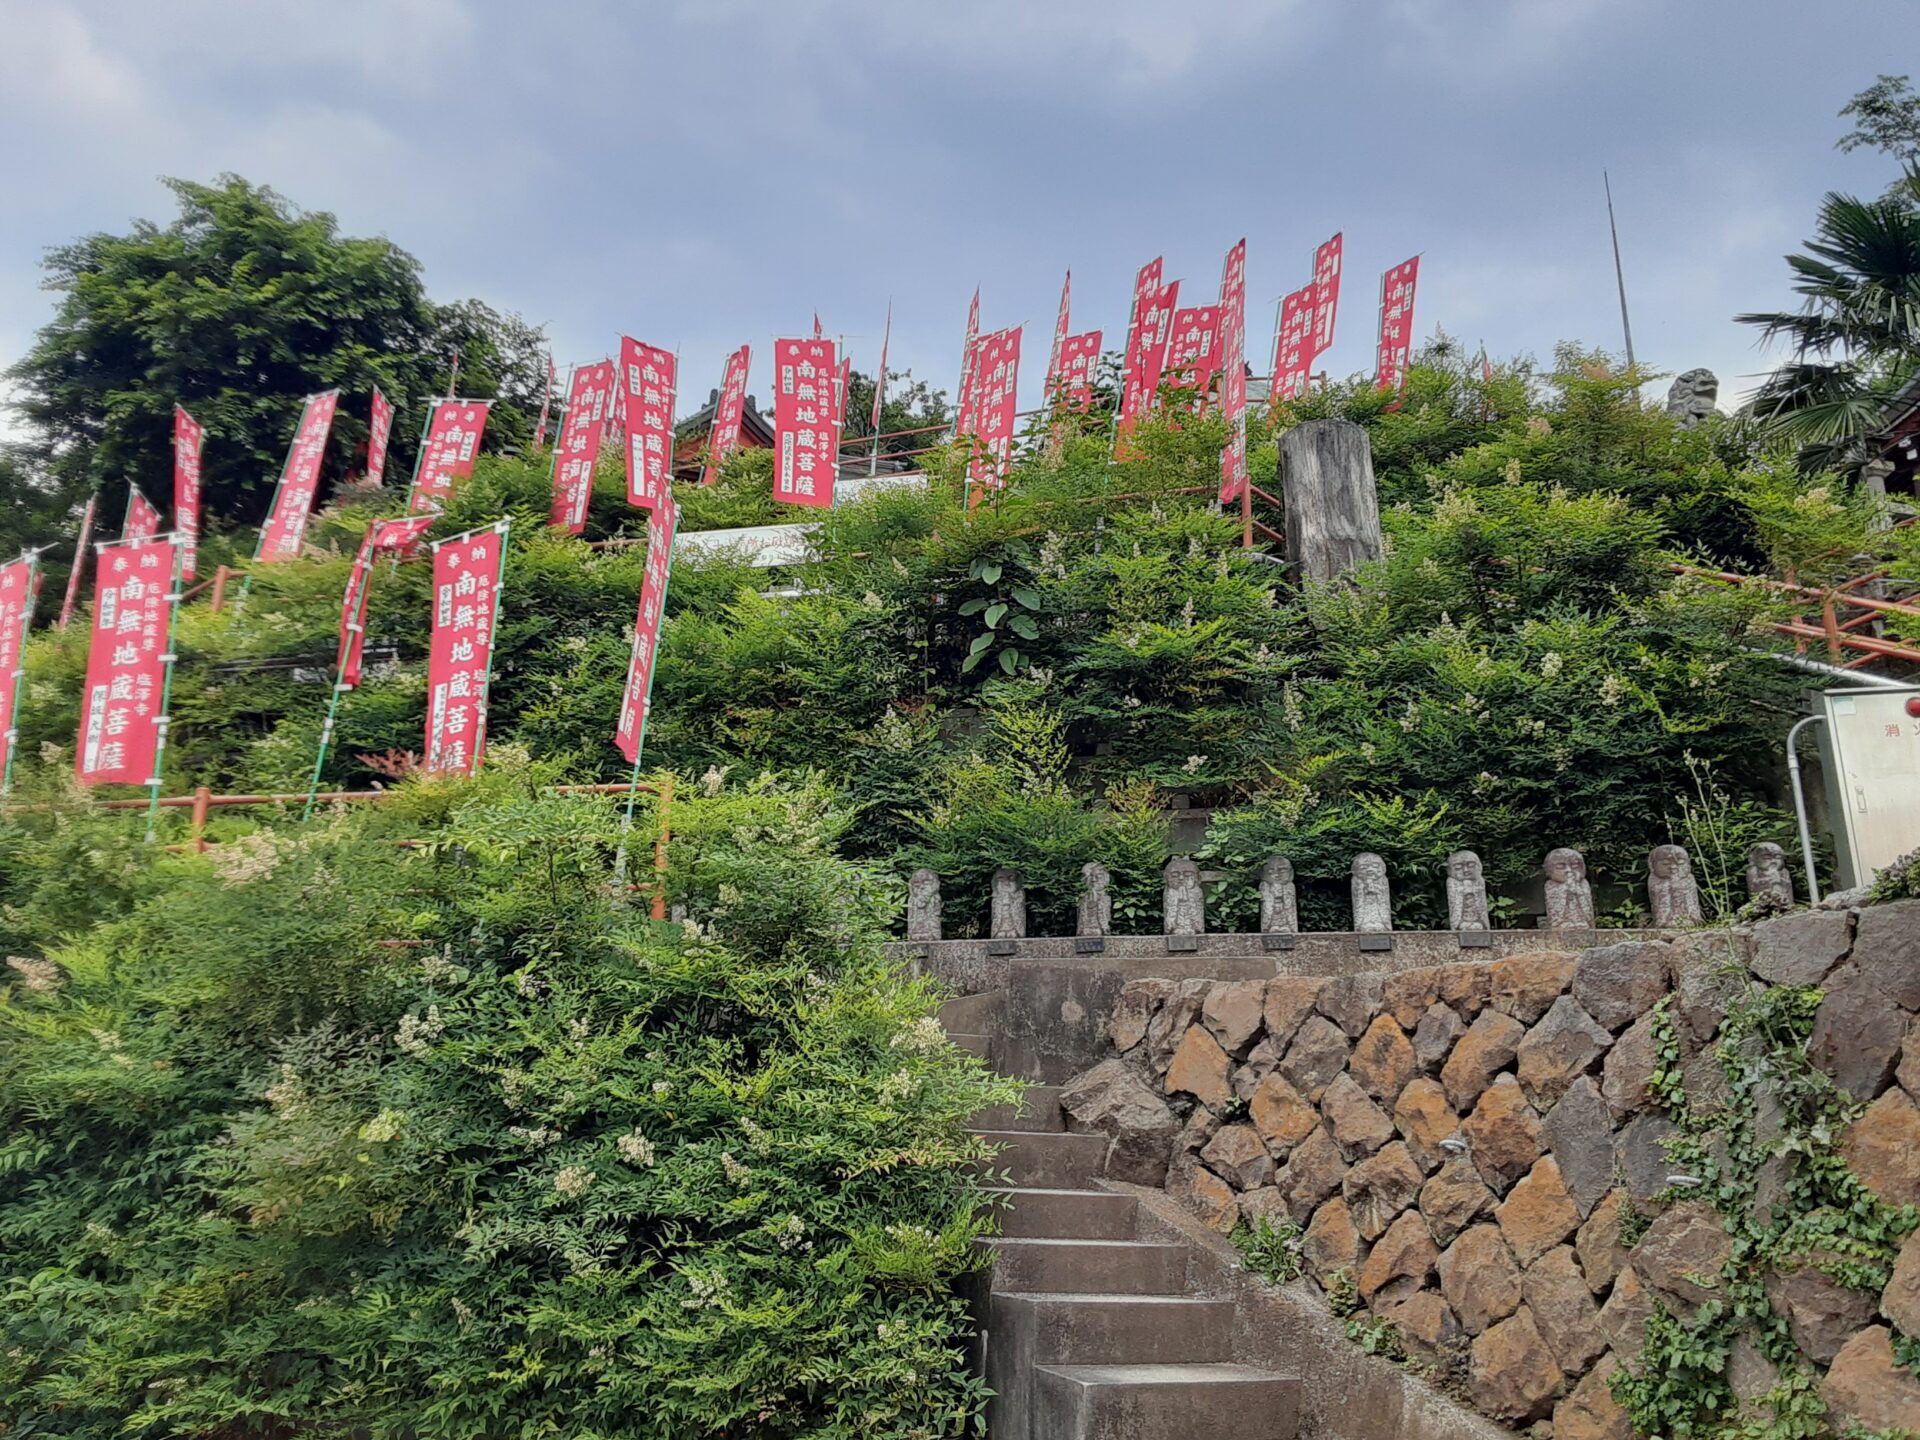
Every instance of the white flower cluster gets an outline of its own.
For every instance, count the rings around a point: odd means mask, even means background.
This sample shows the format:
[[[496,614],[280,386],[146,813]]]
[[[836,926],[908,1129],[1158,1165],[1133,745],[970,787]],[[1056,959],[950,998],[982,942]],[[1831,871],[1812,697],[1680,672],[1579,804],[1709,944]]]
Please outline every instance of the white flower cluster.
[[[1609,674],[1600,686],[1599,697],[1604,705],[1616,707],[1628,692],[1628,683],[1621,676]]]
[[[623,1158],[630,1163],[643,1168],[652,1168],[656,1160],[655,1146],[640,1131],[635,1130],[616,1139],[616,1147]]]
[[[747,1137],[750,1150],[757,1154],[764,1155],[770,1153],[772,1146],[771,1138],[764,1128],[749,1117],[743,1116],[740,1121],[741,1128]]]
[[[1185,773],[1191,775],[1196,774],[1205,766],[1209,757],[1203,754],[1193,754],[1188,756],[1182,767]]]
[[[731,766],[710,766],[703,776],[700,783],[703,795],[710,799],[716,797],[721,793]]]
[[[729,1297],[729,1287],[727,1277],[718,1271],[705,1272],[689,1268],[685,1272],[692,1295],[681,1303],[687,1309],[716,1308],[725,1303]]]
[[[403,1127],[405,1113],[392,1109],[384,1109],[360,1128],[358,1133],[361,1140],[372,1143],[383,1143],[394,1139]]]
[[[421,960],[421,971],[423,976],[429,983],[438,984],[452,981],[459,971],[451,959],[451,947],[447,946],[440,952],[428,952]]]
[[[54,963],[43,958],[16,956],[9,956],[6,960],[7,966],[21,976],[21,983],[28,992],[50,994],[57,992],[64,983],[59,969]]]
[[[810,1251],[814,1248],[812,1241],[806,1239],[807,1227],[798,1215],[789,1214],[784,1223],[774,1231],[776,1242],[782,1251],[791,1251],[797,1248]]]
[[[547,1148],[559,1142],[562,1137],[561,1132],[556,1129],[548,1127],[529,1127],[516,1125],[508,1127],[508,1133],[515,1138],[538,1148]]]
[[[1541,659],[1539,667],[1542,677],[1548,680],[1556,679],[1562,672],[1564,665],[1564,657],[1558,652],[1549,652]]]
[[[279,846],[273,833],[269,831],[257,831],[224,843],[211,850],[215,874],[227,886],[237,886],[271,875],[281,857]]]
[[[264,1098],[275,1111],[283,1115],[294,1115],[304,1106],[307,1096],[303,1080],[292,1065],[281,1063],[276,1080],[264,1090]]]
[[[912,1053],[930,1055],[940,1053],[947,1045],[947,1035],[936,1016],[925,1016],[896,1034],[890,1043],[893,1048],[904,1049]]]
[[[586,1193],[595,1180],[595,1172],[580,1166],[569,1166],[562,1169],[554,1179],[554,1189],[560,1194],[568,1198],[578,1198]]]
[[[752,1181],[752,1170],[729,1153],[723,1151],[720,1157],[720,1162],[729,1182],[736,1186],[744,1187]]]
[[[430,1051],[432,1042],[438,1039],[444,1029],[444,1024],[440,1017],[437,1004],[429,1005],[425,1016],[420,1016],[410,1013],[402,1017],[394,1037],[396,1045],[404,1052],[417,1058],[426,1056]]]
[[[884,1105],[894,1104],[910,1095],[915,1088],[916,1083],[911,1073],[904,1068],[886,1077],[881,1083],[878,1090],[878,1100]]]

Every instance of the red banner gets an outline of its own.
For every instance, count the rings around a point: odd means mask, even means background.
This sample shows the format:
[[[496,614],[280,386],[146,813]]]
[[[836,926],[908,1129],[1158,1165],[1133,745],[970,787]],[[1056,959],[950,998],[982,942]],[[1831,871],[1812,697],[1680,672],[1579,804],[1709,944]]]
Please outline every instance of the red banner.
[[[1413,317],[1419,258],[1415,256],[1388,270],[1382,275],[1380,321],[1376,360],[1376,383],[1378,389],[1398,393],[1404,388],[1413,335]]]
[[[1227,505],[1238,499],[1249,481],[1246,430],[1246,368],[1245,359],[1246,309],[1245,267],[1246,245],[1244,238],[1228,251],[1223,264],[1219,306],[1220,362],[1221,366],[1220,401],[1222,414],[1229,427],[1229,443],[1221,452],[1221,477],[1220,504]]]
[[[1016,395],[1023,326],[986,335],[979,343],[975,377],[976,404],[972,431],[974,439],[968,474],[970,503],[978,503],[985,489],[1003,488],[1006,483],[1006,473],[1011,457],[1017,409]]]
[[[607,360],[573,370],[566,407],[555,452],[554,469],[554,492],[549,524],[566,527],[573,535],[582,533],[590,499],[594,469],[602,446],[614,382],[613,361]]]
[[[1221,312],[1218,304],[1183,308],[1175,312],[1171,322],[1169,347],[1166,365],[1175,384],[1195,391],[1191,407],[1197,412],[1203,412],[1222,363],[1220,339]]]
[[[1165,371],[1174,315],[1177,311],[1180,282],[1176,280],[1148,300],[1140,312],[1137,326],[1138,342],[1134,347],[1134,364],[1130,366],[1126,384],[1123,389],[1120,425],[1122,431],[1128,430],[1155,405]]]
[[[1329,349],[1334,339],[1343,255],[1343,234],[1338,233],[1316,248],[1314,259],[1314,314],[1311,351],[1308,358],[1310,362]]]
[[[547,373],[543,389],[542,405],[533,442],[533,449],[544,449],[554,385],[557,375],[552,353],[549,351]]]
[[[24,674],[22,657],[38,586],[36,557],[28,556],[0,568],[0,793],[6,793],[17,739],[17,705]]]
[[[182,407],[176,406],[174,414],[174,506],[175,528],[182,550],[182,579],[190,581],[196,577],[197,543],[200,526],[201,460],[204,438],[202,427]]]
[[[979,342],[980,293],[977,287],[969,307],[963,350],[963,359],[957,397],[955,434],[964,433],[972,423],[973,377],[977,346]]]
[[[131,486],[123,526],[122,540],[127,542],[150,539],[159,534],[162,520],[160,511],[149,502],[137,486]]]
[[[834,393],[840,371],[833,342],[818,338],[810,340],[775,340],[775,394],[776,464],[773,495],[777,502],[828,508],[832,505],[836,464]]]
[[[710,434],[709,459],[702,476],[702,484],[713,484],[725,462],[739,447],[744,413],[745,392],[750,366],[750,346],[745,345],[729,356]]]
[[[1140,268],[1136,275],[1124,363],[1120,404],[1120,424],[1129,429],[1134,420],[1151,405],[1152,390],[1144,381],[1148,370],[1147,353],[1152,347],[1155,330],[1153,313],[1162,291],[1163,256]]]
[[[372,396],[366,471],[366,483],[373,488],[383,484],[394,412],[394,408],[377,386]]]
[[[1281,303],[1270,386],[1270,401],[1274,404],[1306,394],[1310,387],[1315,313],[1315,285],[1311,284],[1287,295]]]
[[[637,765],[644,741],[659,634],[664,615],[679,513],[677,504],[669,496],[649,515],[647,556],[634,633],[630,666],[615,735],[615,743],[629,762]]]
[[[672,353],[623,336],[621,345],[619,387],[625,409],[629,504],[651,510],[666,498],[671,477],[674,442],[673,417],[677,386],[677,357]]]
[[[435,401],[416,466],[409,506],[410,513],[428,513],[436,510],[452,491],[455,480],[471,475],[478,448],[490,410],[490,401],[445,399]]]
[[[504,522],[492,528],[434,544],[434,615],[428,667],[429,697],[426,733],[427,773],[472,775],[477,770],[485,743],[491,663],[505,552],[506,527]]]
[[[1063,351],[1070,327],[1070,300],[1071,272],[1069,268],[1065,276],[1056,319],[1056,326],[1050,351],[1044,390],[1045,399],[1051,404],[1059,390]]]
[[[122,783],[141,785],[156,783],[166,724],[164,710],[177,548],[171,541],[151,540],[106,546],[100,551],[93,626],[76,754],[76,774],[81,784]]]
[[[375,521],[365,534],[350,574],[343,602],[339,633],[337,664],[338,682],[342,688],[353,689],[361,679],[366,594],[374,561],[384,555],[403,560],[412,554],[437,517],[427,515]]]
[[[286,459],[272,509],[257,548],[256,561],[274,562],[298,556],[318,486],[321,466],[338,399],[337,390],[306,397],[302,414]]]
[[[1062,344],[1054,402],[1068,409],[1083,412],[1091,408],[1092,385],[1096,375],[1104,332],[1097,330],[1068,338]]]
[[[91,497],[84,508],[75,557],[69,574],[57,627],[63,630],[67,627],[76,602],[79,587],[89,550],[89,544],[97,507],[97,495]]]

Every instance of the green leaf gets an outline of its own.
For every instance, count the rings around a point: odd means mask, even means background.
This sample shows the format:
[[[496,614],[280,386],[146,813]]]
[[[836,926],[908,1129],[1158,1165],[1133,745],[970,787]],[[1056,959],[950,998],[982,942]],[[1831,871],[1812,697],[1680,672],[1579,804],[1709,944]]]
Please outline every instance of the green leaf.
[[[1037,640],[1039,633],[1038,626],[1030,617],[1023,615],[1015,615],[1009,621],[1009,627],[1023,638],[1029,640]]]
[[[997,602],[988,608],[985,614],[985,623],[990,627],[997,627],[998,623],[1007,613],[1009,606],[1004,602]]]
[[[1003,572],[1003,566],[997,562],[988,562],[981,567],[978,577],[985,583],[990,585],[998,582]]]
[[[970,655],[978,655],[994,643],[998,637],[991,630],[980,634],[972,642],[969,650]]]
[[[1020,663],[1021,657],[1018,651],[1010,647],[1001,651],[998,658],[1000,667],[1005,673],[1012,675]]]
[[[964,616],[976,615],[986,608],[989,602],[985,599],[976,598],[966,602],[959,607],[958,613]]]
[[[1038,610],[1041,604],[1038,592],[1028,586],[1016,585],[1011,588],[1011,593],[1014,599],[1025,608],[1032,610]]]
[[[968,655],[961,667],[963,673],[971,672],[985,657],[983,651],[976,650]]]

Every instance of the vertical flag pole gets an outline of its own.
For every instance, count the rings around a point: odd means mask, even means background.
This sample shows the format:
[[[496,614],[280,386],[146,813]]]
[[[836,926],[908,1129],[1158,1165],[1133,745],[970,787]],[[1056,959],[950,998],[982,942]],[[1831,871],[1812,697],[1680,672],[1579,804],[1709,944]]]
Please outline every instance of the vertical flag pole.
[[[27,567],[26,583],[19,623],[19,657],[10,677],[0,677],[0,683],[10,683],[12,698],[8,711],[8,728],[3,738],[6,748],[5,766],[0,769],[0,798],[10,792],[18,734],[19,701],[25,675],[24,656],[25,643],[31,624],[36,597],[40,548],[23,552]]]
[[[366,562],[363,569],[360,558],[356,558],[355,567],[359,575],[354,611],[347,621],[348,638],[336,662],[336,676],[322,730],[308,794],[302,816],[303,823],[311,818],[315,806],[324,766],[331,747],[342,693],[348,688],[344,680],[346,659],[355,635],[363,633],[367,599],[372,573],[372,556],[369,550],[364,557]]]
[[[1603,184],[1605,188],[1610,232],[1620,305],[1626,358],[1629,371],[1635,369],[1635,357],[1624,282],[1624,277],[1610,186],[1610,177],[1603,169]]]
[[[176,657],[174,647],[177,610],[181,602],[181,572],[182,552],[176,532],[168,537],[173,550],[173,570],[166,602],[168,609],[165,649],[161,657],[164,667],[160,714],[156,722],[157,731],[153,774],[148,783],[150,792],[145,841],[150,844],[156,839],[157,816],[163,781],[162,772],[171,719],[169,712],[170,695]]]

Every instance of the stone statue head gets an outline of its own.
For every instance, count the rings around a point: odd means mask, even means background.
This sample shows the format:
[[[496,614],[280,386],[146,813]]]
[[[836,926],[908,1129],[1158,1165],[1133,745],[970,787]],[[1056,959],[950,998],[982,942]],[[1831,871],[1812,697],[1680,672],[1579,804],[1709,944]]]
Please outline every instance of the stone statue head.
[[[1681,846],[1674,844],[1664,844],[1654,848],[1649,854],[1649,868],[1652,875],[1661,879],[1671,879],[1690,873],[1691,867],[1688,852]]]
[[[1482,864],[1479,857],[1473,851],[1459,850],[1448,855],[1447,867],[1450,878],[1462,882],[1482,880],[1483,876]]]
[[[1098,861],[1083,864],[1081,875],[1083,886],[1089,890],[1104,890],[1110,882],[1110,874],[1107,868]]]
[[[929,868],[923,867],[913,871],[910,880],[910,885],[914,890],[923,892],[932,888],[937,888],[939,884],[939,877],[936,871]]]
[[[1749,853],[1749,865],[1756,873],[1771,878],[1785,873],[1786,857],[1782,847],[1772,842],[1763,842],[1752,847]]]
[[[1283,856],[1277,856],[1269,859],[1264,865],[1262,871],[1262,881],[1271,884],[1285,884],[1294,882],[1294,873],[1291,860]]]
[[[1384,880],[1387,875],[1386,863],[1380,856],[1371,852],[1363,852],[1355,857],[1352,863],[1351,871],[1354,878],[1365,880]]]
[[[1586,868],[1584,858],[1578,850],[1568,847],[1559,847],[1549,852],[1545,860],[1544,868],[1549,881],[1563,884],[1583,881],[1586,877]]]
[[[1718,377],[1708,368],[1693,368],[1678,375],[1670,386],[1665,407],[1668,414],[1677,417],[1685,428],[1717,413]]]

